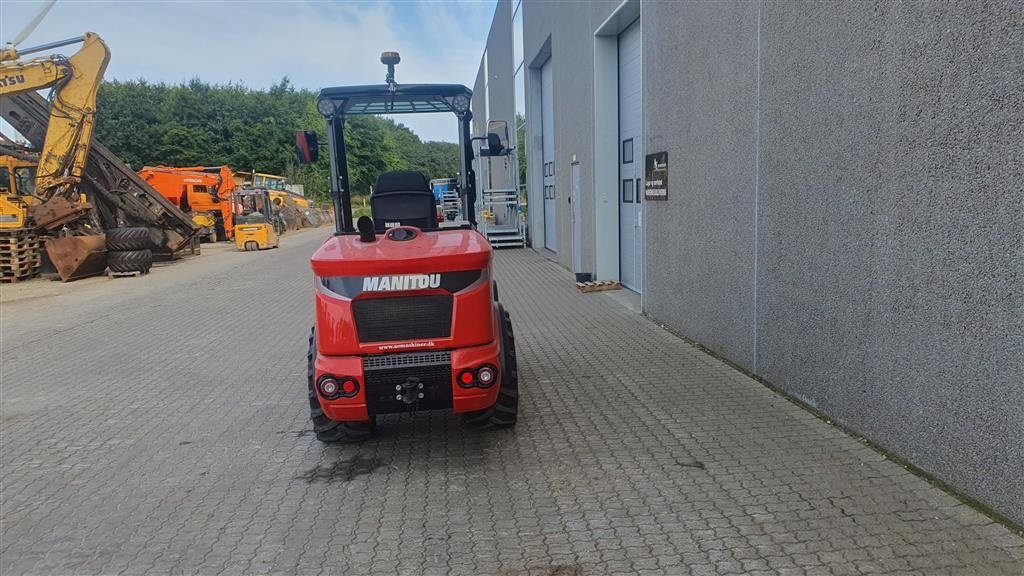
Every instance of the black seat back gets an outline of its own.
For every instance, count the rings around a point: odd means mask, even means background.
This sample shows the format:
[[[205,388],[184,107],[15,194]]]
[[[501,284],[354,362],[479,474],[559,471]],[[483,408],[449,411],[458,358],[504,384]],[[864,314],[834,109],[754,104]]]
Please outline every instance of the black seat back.
[[[436,229],[438,225],[435,199],[425,175],[416,171],[383,172],[378,178],[370,199],[371,209],[375,230],[381,232],[396,225],[413,226],[426,230]]]

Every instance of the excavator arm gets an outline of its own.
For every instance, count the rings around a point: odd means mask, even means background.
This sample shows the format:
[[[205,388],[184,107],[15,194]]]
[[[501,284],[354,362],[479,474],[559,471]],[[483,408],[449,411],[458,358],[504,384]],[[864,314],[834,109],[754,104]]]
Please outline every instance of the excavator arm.
[[[53,87],[49,119],[45,141],[41,150],[37,175],[35,195],[45,203],[55,197],[69,199],[77,197],[76,186],[80,183],[91,145],[95,124],[97,91],[110,57],[110,52],[105,43],[95,34],[90,32],[81,37],[50,44],[19,52],[8,46],[0,58],[0,98]],[[26,54],[71,44],[82,41],[82,48],[70,57],[56,56],[17,60]]]
[[[110,57],[109,49],[96,34],[87,33],[81,37],[22,50],[16,48],[18,40],[6,46],[0,54],[0,95],[4,100],[4,114],[17,129],[20,122],[13,110],[7,110],[12,99],[24,96],[33,96],[37,90],[52,88],[46,136],[40,151],[34,196],[42,202],[27,209],[36,227],[57,235],[46,240],[46,251],[61,277],[65,281],[102,272],[106,265],[105,237],[99,227],[91,226],[89,220],[99,224],[91,204],[78,200],[79,188],[92,142],[95,120],[97,90]],[[25,59],[27,55],[80,42],[83,46],[71,58],[58,55]]]

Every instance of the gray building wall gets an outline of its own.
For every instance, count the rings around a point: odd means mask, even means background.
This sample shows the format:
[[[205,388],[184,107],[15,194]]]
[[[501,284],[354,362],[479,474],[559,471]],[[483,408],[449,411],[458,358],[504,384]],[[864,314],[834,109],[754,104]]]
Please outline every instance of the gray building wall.
[[[762,15],[761,149],[758,273],[758,372],[938,477],[1024,523],[1024,136],[1024,28],[1022,4],[961,2],[826,6],[766,5]]]
[[[670,200],[648,212],[647,313],[759,375],[965,493],[1024,524],[1024,188],[1024,155],[1021,135],[1024,118],[1024,40],[1020,4],[996,3],[753,3],[645,3],[645,70],[645,105],[648,151],[669,150]]]
[[[948,3],[643,2],[645,149],[669,153],[669,200],[648,203],[645,214],[646,268],[644,312],[790,393],[969,496],[1024,525],[1024,195],[1024,26],[1020,2]],[[581,162],[583,270],[593,271],[595,236],[619,232],[594,229],[594,33],[620,3],[523,1],[525,65],[538,67],[548,50],[554,67],[555,162],[560,201],[557,262],[571,267],[570,162]],[[541,195],[530,190],[530,212],[543,209]],[[528,130],[526,146],[540,147],[540,133]],[[528,74],[526,93],[530,112],[535,77]]]
[[[489,81],[489,120],[505,120],[510,126],[514,126],[515,112],[513,76],[513,58],[511,12],[511,0],[499,0],[488,36],[487,46]]]
[[[571,188],[570,167],[574,157],[580,163],[582,259],[583,271],[594,271],[594,252],[595,222],[593,180],[593,110],[594,92],[593,86],[594,30],[612,13],[619,3],[607,1],[581,2],[572,1],[548,2],[524,0],[524,58],[527,67],[538,68],[542,63],[537,57],[546,46],[550,46],[554,80],[555,168],[555,184],[558,194],[557,262],[568,268],[572,265],[571,207],[568,201]],[[539,151],[541,144],[541,134],[533,128],[539,125],[539,118],[528,117],[527,145]],[[540,190],[531,190],[529,208],[532,214],[543,210],[543,198]],[[526,74],[527,111],[531,110],[535,94],[533,74]],[[530,164],[527,169],[531,174],[541,168]]]
[[[485,67],[482,57],[474,86],[472,131],[474,136],[486,135],[489,121],[505,121],[508,127],[510,143],[515,141],[515,107],[511,0],[498,0],[486,43],[487,75],[485,87]],[[512,187],[513,183],[505,170],[505,159],[477,158],[474,163],[479,189]],[[504,224],[504,213],[497,213],[498,224]]]
[[[750,370],[754,368],[754,257],[757,106],[757,5],[749,2],[719,3],[651,3],[643,6],[645,150],[649,153],[668,151],[670,189],[667,201],[648,202],[646,210],[646,309],[649,314]]]

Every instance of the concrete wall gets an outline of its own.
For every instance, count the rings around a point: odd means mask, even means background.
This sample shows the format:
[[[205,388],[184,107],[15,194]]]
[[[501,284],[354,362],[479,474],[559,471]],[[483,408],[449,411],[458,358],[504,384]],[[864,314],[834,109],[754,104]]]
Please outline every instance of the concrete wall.
[[[1024,139],[1024,26],[1021,3],[937,3],[814,5],[765,4],[761,29],[761,109],[757,372],[916,464],[1024,524]]]
[[[568,268],[572,266],[572,250],[571,207],[568,201],[571,188],[570,167],[574,157],[580,164],[582,235],[582,263],[584,271],[593,271],[595,226],[593,179],[593,61],[594,31],[614,10],[619,3],[606,1],[584,2],[547,2],[524,0],[524,59],[527,67],[543,64],[536,59],[549,38],[554,78],[555,170],[558,199],[557,261]],[[539,115],[529,115],[534,91],[531,74],[526,75],[526,88],[528,117],[527,146],[540,150]],[[529,212],[535,216],[543,210],[543,197],[540,190],[530,190]],[[530,164],[527,169],[532,173],[541,167]],[[532,238],[538,238],[535,224]]]
[[[772,382],[967,494],[1024,524],[1024,239],[1024,30],[1019,3],[649,3],[644,4],[645,106],[648,151],[669,151],[670,201],[647,206],[647,313]]]
[[[647,152],[669,152],[669,201],[647,203],[644,312],[808,403],[968,495],[1024,525],[1024,191],[1024,20],[1020,2],[948,3],[643,2],[645,144]],[[535,72],[549,53],[554,69],[555,164],[560,199],[557,262],[571,267],[570,163],[575,159],[581,165],[583,271],[594,271],[595,239],[619,230],[595,230],[594,153],[594,32],[621,3],[524,1],[524,60]],[[509,6],[501,0],[489,42],[492,103],[514,111]],[[540,150],[539,111],[534,75],[527,73],[527,152]],[[543,203],[539,187],[529,190],[534,244]],[[530,163],[530,182],[539,181],[540,161]]]
[[[755,194],[757,135],[757,5],[749,2],[719,3],[648,3],[643,6],[645,149],[648,153],[667,151],[669,164],[669,200],[648,202],[645,210],[646,276],[645,306],[649,314],[751,370],[754,366],[754,268]]]
[[[489,95],[489,120],[503,120],[514,126],[515,113],[513,75],[513,49],[511,15],[511,0],[498,0],[487,43],[488,49]]]
[[[510,141],[514,138],[515,121],[514,81],[511,0],[498,0],[489,31],[486,46],[488,85],[485,91],[484,78],[484,64],[481,60],[474,91],[474,105],[473,136],[480,136],[486,134],[489,121],[505,121],[509,127]],[[511,187],[513,183],[508,179],[505,167],[505,159],[493,159],[485,158],[475,160],[479,189]],[[499,211],[495,215],[498,224],[504,224],[505,213]],[[486,117],[483,111],[484,98],[487,98]]]

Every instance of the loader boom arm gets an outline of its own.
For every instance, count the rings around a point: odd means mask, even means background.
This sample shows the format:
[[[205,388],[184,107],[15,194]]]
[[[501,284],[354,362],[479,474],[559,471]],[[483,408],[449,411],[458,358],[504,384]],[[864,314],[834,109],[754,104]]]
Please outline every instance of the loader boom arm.
[[[56,196],[71,196],[77,194],[76,187],[81,181],[92,141],[95,124],[97,91],[110,57],[110,51],[99,36],[90,32],[81,36],[82,48],[70,57],[54,56],[17,60],[18,54],[11,48],[5,49],[0,64],[0,98],[54,87],[45,141],[41,150],[37,175],[35,195],[44,201]],[[17,122],[12,123],[17,129]]]

